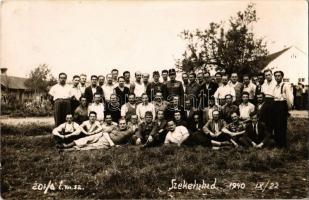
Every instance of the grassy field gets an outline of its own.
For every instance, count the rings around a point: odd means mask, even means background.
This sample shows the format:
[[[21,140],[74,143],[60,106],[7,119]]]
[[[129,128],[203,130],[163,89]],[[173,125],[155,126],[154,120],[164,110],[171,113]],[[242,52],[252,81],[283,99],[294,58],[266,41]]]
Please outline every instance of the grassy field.
[[[290,146],[288,150],[272,149],[255,150],[251,149],[242,149],[212,150],[200,147],[191,148],[185,147],[162,147],[141,150],[132,146],[127,146],[105,150],[97,150],[78,152],[58,152],[47,132],[52,127],[32,127],[28,125],[17,131],[11,126],[2,125],[1,150],[1,196],[5,199],[39,199],[86,198],[90,199],[115,198],[303,198],[308,197],[308,127],[309,123],[307,119],[290,119],[289,124],[289,142]],[[186,188],[169,190],[173,178],[179,183],[185,180],[188,183],[205,183],[203,188]],[[28,134],[23,134],[24,130]]]

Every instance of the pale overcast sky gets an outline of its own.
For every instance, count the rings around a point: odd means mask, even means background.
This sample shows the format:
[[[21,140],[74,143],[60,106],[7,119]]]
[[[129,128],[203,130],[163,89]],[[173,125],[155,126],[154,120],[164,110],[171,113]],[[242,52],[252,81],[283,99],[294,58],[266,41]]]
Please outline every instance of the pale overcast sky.
[[[8,75],[25,76],[29,74],[30,70],[41,64],[46,63],[55,75],[62,71],[67,72],[71,78],[74,74],[86,73],[91,74],[106,74],[113,68],[117,68],[121,71],[129,70],[133,73],[137,70],[148,72],[174,67],[175,59],[180,57],[184,50],[185,44],[178,35],[183,29],[193,30],[197,28],[202,29],[207,28],[210,22],[218,22],[222,20],[228,20],[230,16],[235,16],[237,11],[244,10],[250,1],[240,0],[236,1],[111,1],[77,1],[59,0],[53,1],[3,0],[1,9],[0,67],[8,67]],[[286,46],[294,45],[308,53],[308,1],[283,0],[271,1],[264,1],[251,1],[256,3],[257,14],[260,19],[255,26],[255,33],[260,37],[265,37],[270,53],[281,50]]]

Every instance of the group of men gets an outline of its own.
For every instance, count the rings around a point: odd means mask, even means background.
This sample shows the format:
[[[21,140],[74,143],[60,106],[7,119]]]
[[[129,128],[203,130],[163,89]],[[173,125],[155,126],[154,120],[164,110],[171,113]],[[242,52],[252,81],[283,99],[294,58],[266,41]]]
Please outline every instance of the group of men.
[[[125,71],[121,77],[117,69],[113,69],[110,74],[90,77],[91,84],[87,86],[87,76],[83,74],[73,76],[72,86],[66,83],[67,76],[64,72],[59,74],[59,83],[53,86],[49,92],[54,103],[54,115],[56,127],[53,132],[58,147],[72,149],[87,149],[108,148],[115,145],[126,144],[140,145],[145,148],[165,144],[170,144],[194,146],[198,145],[207,146],[217,149],[225,146],[262,148],[276,146],[281,148],[288,146],[286,138],[288,111],[293,105],[293,93],[291,85],[283,82],[284,73],[280,70],[273,73],[269,69],[255,76],[243,75],[241,83],[237,73],[228,74],[217,72],[213,78],[208,71],[182,73],[182,81],[176,80],[176,71],[173,69],[161,71],[162,82],[158,71],[153,72],[151,81],[148,73],[135,72],[135,80],[132,82],[130,71]]]

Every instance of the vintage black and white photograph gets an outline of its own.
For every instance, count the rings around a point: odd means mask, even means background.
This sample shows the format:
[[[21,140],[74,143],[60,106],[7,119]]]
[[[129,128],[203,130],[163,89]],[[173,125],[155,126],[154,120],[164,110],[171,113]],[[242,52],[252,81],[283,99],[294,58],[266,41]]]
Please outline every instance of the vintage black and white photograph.
[[[202,1],[168,0],[11,0],[0,0],[0,32],[1,106],[0,112],[1,142],[1,199],[305,199],[309,198],[309,178],[308,51],[308,2],[304,0],[206,0]]]

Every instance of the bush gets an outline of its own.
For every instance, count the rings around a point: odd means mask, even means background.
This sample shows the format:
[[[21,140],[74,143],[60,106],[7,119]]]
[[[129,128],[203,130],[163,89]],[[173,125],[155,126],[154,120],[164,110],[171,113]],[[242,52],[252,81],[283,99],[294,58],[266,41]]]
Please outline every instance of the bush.
[[[35,117],[52,116],[53,114],[52,105],[48,102],[44,101],[42,102],[38,102],[18,103],[14,103],[10,104],[6,103],[1,103],[1,115],[8,115],[12,117]]]

